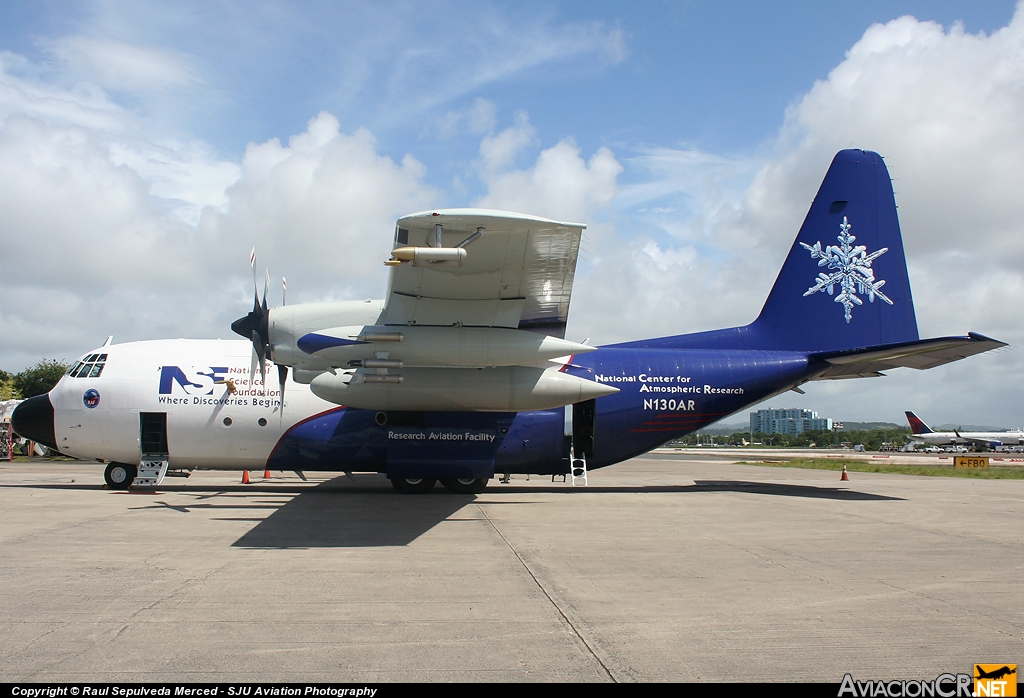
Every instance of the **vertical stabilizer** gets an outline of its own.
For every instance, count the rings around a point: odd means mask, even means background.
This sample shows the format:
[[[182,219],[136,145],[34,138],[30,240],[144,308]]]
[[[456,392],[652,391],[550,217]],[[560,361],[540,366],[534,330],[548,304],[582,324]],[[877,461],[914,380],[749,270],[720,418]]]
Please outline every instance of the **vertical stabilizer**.
[[[807,351],[830,351],[915,341],[919,339],[896,206],[889,175],[881,156],[871,151],[843,150],[835,156],[764,307],[750,329],[771,348]]]
[[[907,418],[913,434],[924,434],[933,433],[933,430],[911,411],[906,411],[905,414]]]

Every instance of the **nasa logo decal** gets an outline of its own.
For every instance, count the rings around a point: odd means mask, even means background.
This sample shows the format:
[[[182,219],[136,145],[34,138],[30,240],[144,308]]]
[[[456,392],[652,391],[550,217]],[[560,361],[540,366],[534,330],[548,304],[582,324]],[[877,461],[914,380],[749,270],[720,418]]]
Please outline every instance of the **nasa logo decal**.
[[[100,403],[100,393],[95,389],[88,389],[83,396],[83,402],[87,408],[94,408]]]

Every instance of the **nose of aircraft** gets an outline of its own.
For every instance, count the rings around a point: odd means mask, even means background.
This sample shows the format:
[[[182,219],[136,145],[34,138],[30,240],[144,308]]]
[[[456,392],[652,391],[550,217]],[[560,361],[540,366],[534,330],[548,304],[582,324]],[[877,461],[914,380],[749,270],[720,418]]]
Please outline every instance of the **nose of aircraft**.
[[[48,394],[38,396],[26,399],[16,407],[11,416],[12,429],[16,434],[27,439],[40,443],[57,450],[54,425],[54,410]]]

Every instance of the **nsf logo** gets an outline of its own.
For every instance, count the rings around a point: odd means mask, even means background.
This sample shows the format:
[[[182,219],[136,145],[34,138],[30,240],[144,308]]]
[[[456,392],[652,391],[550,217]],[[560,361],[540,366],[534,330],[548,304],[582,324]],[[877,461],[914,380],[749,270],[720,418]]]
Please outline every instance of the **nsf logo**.
[[[85,406],[91,409],[97,407],[100,402],[100,393],[95,389],[91,388],[84,393],[83,400]]]

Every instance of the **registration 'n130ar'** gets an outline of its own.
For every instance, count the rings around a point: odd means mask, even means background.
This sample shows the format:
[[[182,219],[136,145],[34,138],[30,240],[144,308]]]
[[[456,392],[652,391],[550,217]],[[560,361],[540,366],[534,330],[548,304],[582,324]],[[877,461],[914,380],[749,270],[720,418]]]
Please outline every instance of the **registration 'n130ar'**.
[[[644,410],[671,411],[693,411],[695,408],[695,400],[657,399],[644,399]]]

